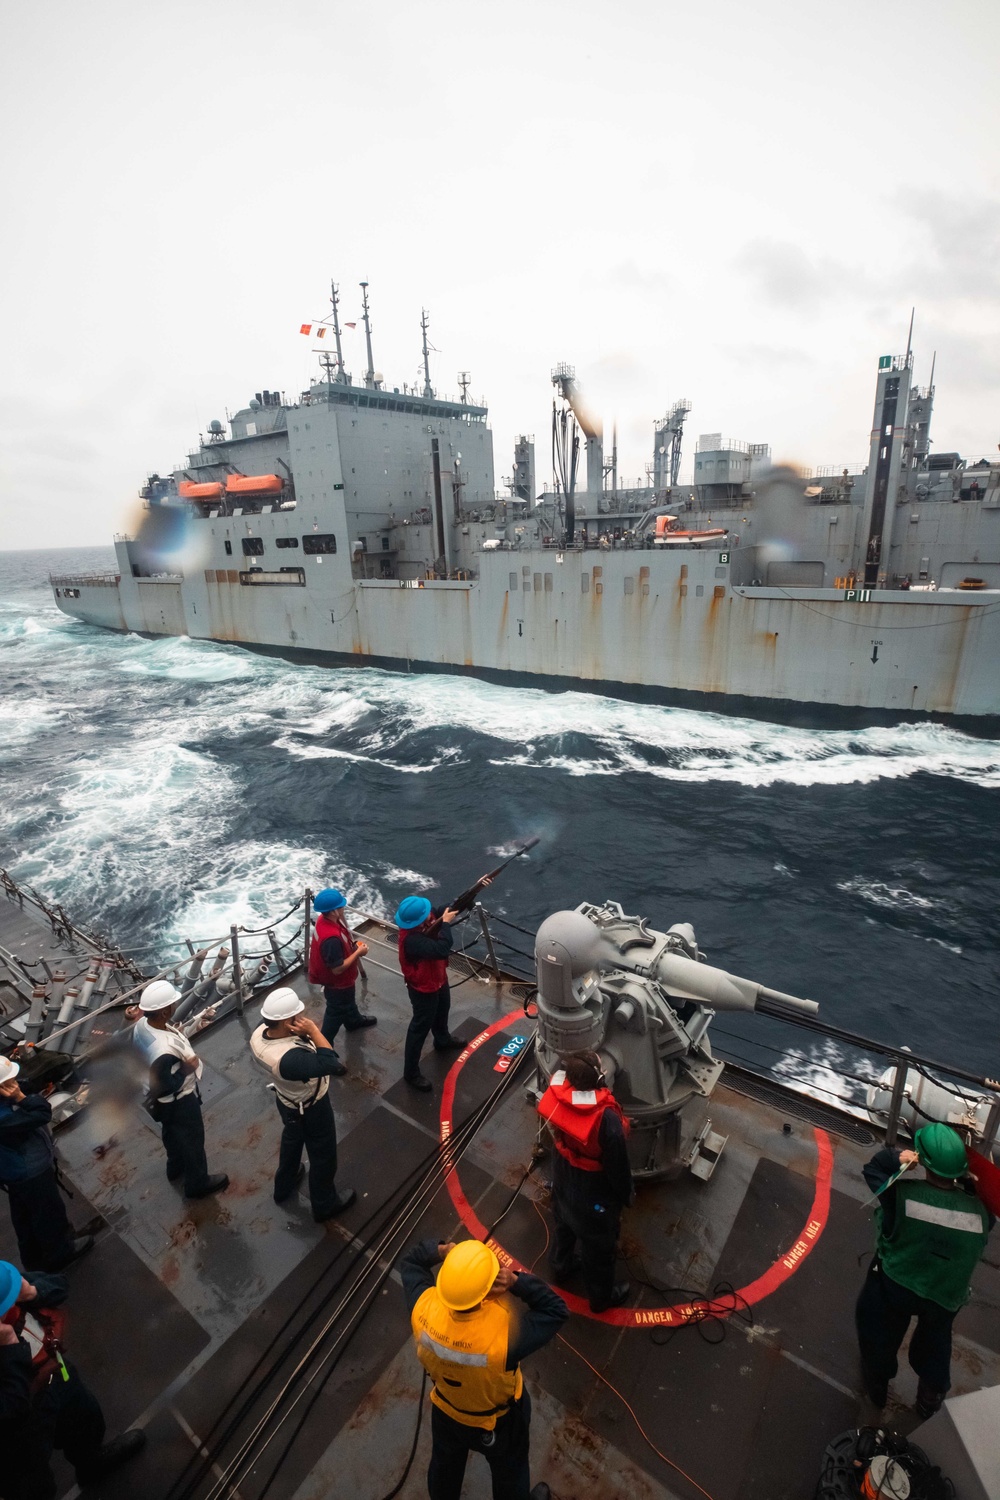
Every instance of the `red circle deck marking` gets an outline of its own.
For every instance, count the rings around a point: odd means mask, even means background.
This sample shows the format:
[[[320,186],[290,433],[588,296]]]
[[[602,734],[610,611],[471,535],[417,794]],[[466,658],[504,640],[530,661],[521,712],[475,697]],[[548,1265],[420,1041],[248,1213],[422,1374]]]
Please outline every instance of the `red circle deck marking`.
[[[737,1295],[751,1306],[771,1294],[801,1266],[820,1238],[828,1218],[833,1160],[832,1144],[826,1132],[814,1126],[817,1156],[814,1196],[807,1221],[796,1241],[760,1276],[739,1290]],[[693,1306],[687,1303],[648,1308],[614,1308],[598,1315],[592,1312],[586,1299],[559,1288],[560,1293],[572,1312],[608,1324],[628,1327],[677,1326],[704,1315],[706,1304],[719,1319],[729,1316],[733,1310],[727,1297],[716,1306],[708,1299]],[[467,1060],[493,1036],[514,1021],[523,1020],[525,1014],[520,1008],[493,1022],[467,1045],[450,1069],[443,1086],[440,1116],[440,1139],[445,1144],[452,1135],[454,1101],[458,1077]],[[470,1234],[479,1239],[487,1238],[487,1230],[466,1197],[454,1165],[444,1179],[453,1203]],[[502,1263],[520,1270],[528,1270],[495,1239],[487,1240]]]

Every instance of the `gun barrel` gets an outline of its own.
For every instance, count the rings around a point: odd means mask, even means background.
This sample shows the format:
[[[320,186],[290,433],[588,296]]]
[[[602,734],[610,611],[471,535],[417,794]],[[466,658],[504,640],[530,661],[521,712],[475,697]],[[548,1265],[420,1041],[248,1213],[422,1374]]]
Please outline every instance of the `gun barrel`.
[[[817,1002],[790,995],[764,986],[759,986],[755,1011],[779,1018],[785,1018],[804,1015],[814,1015],[818,1013],[819,1007]]]

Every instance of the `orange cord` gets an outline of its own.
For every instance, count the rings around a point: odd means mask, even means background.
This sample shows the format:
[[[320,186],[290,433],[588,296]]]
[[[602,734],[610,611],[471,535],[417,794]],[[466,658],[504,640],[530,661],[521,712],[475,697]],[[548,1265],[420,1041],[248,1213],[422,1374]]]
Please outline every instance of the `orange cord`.
[[[601,1382],[606,1385],[627,1409],[643,1439],[651,1449],[662,1461],[685,1479],[706,1500],[714,1500],[714,1497],[675,1462],[666,1456],[650,1439],[630,1404],[618,1389],[603,1375],[598,1371],[584,1355],[560,1333],[557,1339],[581,1359]],[[531,1271],[547,1250],[550,1242],[549,1225],[536,1200],[532,1197],[531,1202],[543,1224],[546,1235],[545,1245],[530,1267]]]
[[[644,1440],[654,1453],[666,1464],[685,1479],[706,1500],[714,1500],[709,1492],[705,1489],[675,1462],[669,1458],[655,1445],[646,1432],[630,1404],[618,1389],[577,1349],[560,1333],[556,1338],[581,1359],[602,1383],[606,1385],[618,1398],[626,1408]]]
[[[535,1257],[529,1268],[529,1272],[534,1272],[534,1268],[546,1253],[550,1243],[550,1234],[548,1222],[542,1213],[536,1200],[532,1197],[531,1202],[543,1224],[545,1231],[545,1243],[538,1256]]]

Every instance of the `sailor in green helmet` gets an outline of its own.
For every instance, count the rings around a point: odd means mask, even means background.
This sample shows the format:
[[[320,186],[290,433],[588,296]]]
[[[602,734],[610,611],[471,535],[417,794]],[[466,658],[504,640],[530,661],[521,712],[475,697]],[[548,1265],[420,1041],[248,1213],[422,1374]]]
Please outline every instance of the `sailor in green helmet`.
[[[889,1382],[897,1372],[897,1353],[913,1317],[917,1320],[907,1357],[918,1378],[917,1415],[926,1420],[940,1407],[950,1386],[951,1339],[954,1316],[969,1298],[971,1276],[985,1248],[994,1219],[977,1197],[969,1177],[965,1147],[959,1133],[943,1123],[932,1123],[915,1132],[916,1151],[880,1150],[864,1168],[865,1182],[880,1197],[875,1212],[878,1234],[876,1252],[856,1307],[856,1321],[866,1393],[879,1412],[886,1405]],[[891,1178],[903,1168],[923,1167],[924,1177],[904,1177],[889,1186]]]

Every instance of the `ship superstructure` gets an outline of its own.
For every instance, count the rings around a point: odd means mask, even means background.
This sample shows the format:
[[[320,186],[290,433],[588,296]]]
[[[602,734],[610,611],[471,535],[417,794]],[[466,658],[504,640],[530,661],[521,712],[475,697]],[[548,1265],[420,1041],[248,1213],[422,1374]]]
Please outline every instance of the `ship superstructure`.
[[[367,368],[359,384],[345,371],[334,290],[335,355],[323,354],[323,377],[294,400],[264,388],[225,425],[216,420],[182,467],[143,486],[144,518],[134,537],[116,538],[116,574],[52,579],[60,608],[89,623],[156,635],[182,635],[390,668],[463,671],[687,701],[725,711],[776,713],[801,704],[975,720],[1000,717],[1000,464],[930,451],[934,385],[913,385],[913,352],[880,358],[868,462],[810,474],[771,465],[768,445],[735,443],[709,433],[697,440],[692,486],[678,484],[687,401],[677,401],[654,427],[654,458],[642,483],[619,482],[616,440],[607,456],[601,427],[585,410],[571,365],[554,368],[553,487],[536,497],[534,440],[519,437],[507,494],[497,494],[487,406],[470,400],[467,374],[458,399],[440,398],[431,384],[426,313],[422,314],[423,381],[390,389],[374,366],[364,285]]]

